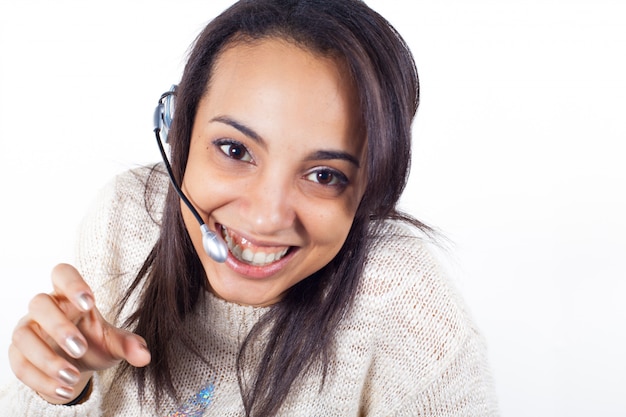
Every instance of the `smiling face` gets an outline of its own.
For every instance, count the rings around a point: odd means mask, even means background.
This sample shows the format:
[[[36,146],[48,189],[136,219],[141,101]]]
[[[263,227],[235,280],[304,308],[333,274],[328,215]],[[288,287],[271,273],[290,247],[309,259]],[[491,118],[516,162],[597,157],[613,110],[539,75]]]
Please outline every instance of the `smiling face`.
[[[186,207],[182,205],[183,217],[189,234],[202,263],[214,294],[228,301],[246,305],[270,305],[277,302],[287,289],[323,267],[335,257],[346,239],[366,184],[365,141],[352,84],[339,60],[320,56],[284,40],[270,38],[228,46],[220,55],[214,67],[208,91],[199,103],[193,127],[189,154],[182,188],[210,228],[224,238],[229,248],[228,260],[222,264],[212,261],[204,252],[198,223]]]

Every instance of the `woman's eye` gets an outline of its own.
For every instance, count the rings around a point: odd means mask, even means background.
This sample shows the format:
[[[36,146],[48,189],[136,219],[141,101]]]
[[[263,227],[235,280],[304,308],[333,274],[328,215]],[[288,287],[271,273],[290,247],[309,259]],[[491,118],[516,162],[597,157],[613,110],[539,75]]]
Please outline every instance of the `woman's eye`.
[[[348,182],[347,178],[341,173],[333,170],[327,169],[318,169],[306,175],[305,178],[310,181],[318,183],[322,185],[333,186],[342,186],[347,184]]]
[[[244,145],[234,142],[229,142],[227,143],[223,143],[218,145],[220,149],[224,154],[233,159],[239,160],[245,162],[252,162],[252,157]]]

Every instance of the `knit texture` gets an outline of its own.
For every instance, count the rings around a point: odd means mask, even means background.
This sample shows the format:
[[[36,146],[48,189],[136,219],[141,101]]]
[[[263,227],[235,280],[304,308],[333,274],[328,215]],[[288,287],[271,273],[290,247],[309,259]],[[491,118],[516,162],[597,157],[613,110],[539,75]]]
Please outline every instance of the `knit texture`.
[[[412,227],[396,221],[387,221],[368,256],[364,274],[351,313],[341,322],[336,339],[336,351],[324,387],[320,392],[322,371],[315,368],[295,383],[280,412],[280,416],[369,416],[485,417],[498,415],[493,385],[487,364],[484,340],[472,321],[461,298],[432,255],[428,245]],[[257,320],[271,307],[257,308],[232,304],[205,293],[184,324],[195,337],[206,363],[182,347],[174,354],[174,384],[180,393],[181,403],[167,398],[158,412],[150,395],[140,404],[136,385],[129,375],[114,380],[115,368],[96,374],[92,396],[84,403],[74,407],[50,405],[18,381],[0,390],[0,415],[33,417],[128,416],[198,417],[203,416],[239,417],[244,415],[235,364],[241,343]],[[163,202],[169,184],[161,166],[132,170],[118,176],[103,192],[83,224],[78,239],[77,266],[94,291],[98,308],[112,322],[119,301],[158,238]],[[121,320],[134,310],[136,299],[131,299],[124,309]]]

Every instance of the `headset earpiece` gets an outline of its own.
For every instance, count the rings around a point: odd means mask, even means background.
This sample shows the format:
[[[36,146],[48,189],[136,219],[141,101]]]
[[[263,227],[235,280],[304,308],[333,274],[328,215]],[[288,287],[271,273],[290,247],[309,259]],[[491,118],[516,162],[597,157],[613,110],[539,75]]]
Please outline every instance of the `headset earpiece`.
[[[169,91],[161,95],[158,106],[155,111],[155,116],[154,125],[155,129],[159,129],[162,139],[166,144],[168,141],[168,134],[173,120],[175,108],[175,100],[177,85],[172,85]]]

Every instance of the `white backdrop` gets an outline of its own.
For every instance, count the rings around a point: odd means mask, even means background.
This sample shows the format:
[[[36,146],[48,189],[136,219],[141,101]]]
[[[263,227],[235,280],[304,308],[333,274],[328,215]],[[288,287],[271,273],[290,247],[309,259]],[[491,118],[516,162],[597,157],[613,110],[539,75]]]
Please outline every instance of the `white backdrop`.
[[[443,231],[454,243],[456,279],[487,339],[503,417],[547,417],[626,416],[626,279],[626,175],[624,143],[626,139],[626,8],[620,0],[405,1],[371,0],[369,4],[389,19],[406,38],[414,51],[422,84],[422,101],[415,127],[415,154],[411,179],[402,207]],[[0,384],[13,378],[5,355],[12,329],[35,293],[49,291],[49,269],[58,262],[72,261],[74,235],[77,224],[99,188],[117,172],[159,159],[151,130],[152,112],[160,93],[179,80],[188,47],[204,24],[231,1],[108,1],[97,4],[75,0],[0,0],[0,135],[2,200],[0,222],[0,352]]]

